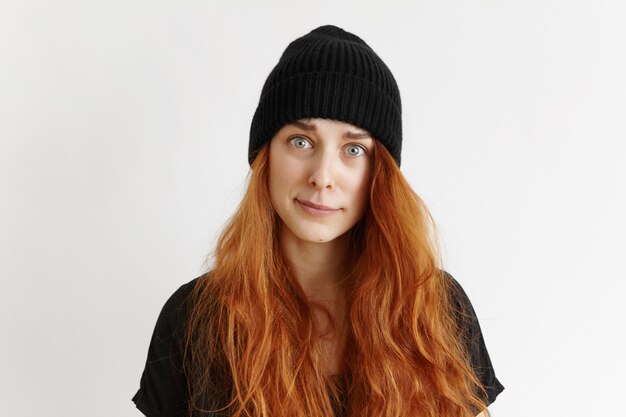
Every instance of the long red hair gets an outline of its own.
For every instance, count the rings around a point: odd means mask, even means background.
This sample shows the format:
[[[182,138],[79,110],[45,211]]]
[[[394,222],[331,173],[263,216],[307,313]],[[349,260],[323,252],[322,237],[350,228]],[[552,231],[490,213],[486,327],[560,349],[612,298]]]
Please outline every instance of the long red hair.
[[[224,414],[239,417],[296,417],[329,416],[336,413],[354,417],[444,416],[449,417],[472,417],[485,408],[484,392],[471,368],[450,299],[449,281],[443,275],[434,222],[425,204],[411,188],[385,147],[375,141],[368,207],[361,221],[350,231],[352,244],[352,267],[347,290],[348,341],[344,356],[344,375],[340,379],[327,376],[323,371],[319,332],[314,323],[313,307],[307,300],[279,246],[278,231],[279,220],[271,204],[267,185],[269,146],[265,146],[254,159],[246,192],[238,209],[221,234],[215,249],[213,269],[198,280],[192,293],[186,340],[185,363],[191,398],[190,412],[223,410]]]

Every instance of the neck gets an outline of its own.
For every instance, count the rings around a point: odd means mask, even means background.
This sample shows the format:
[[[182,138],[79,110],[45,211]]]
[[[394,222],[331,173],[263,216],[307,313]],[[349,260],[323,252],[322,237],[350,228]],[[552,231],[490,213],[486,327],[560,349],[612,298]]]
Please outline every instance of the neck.
[[[283,226],[280,233],[281,246],[299,282],[305,293],[311,300],[322,301],[335,301],[341,297],[344,279],[348,271],[349,247],[349,232],[329,242],[320,243],[302,241],[292,234],[287,228]]]

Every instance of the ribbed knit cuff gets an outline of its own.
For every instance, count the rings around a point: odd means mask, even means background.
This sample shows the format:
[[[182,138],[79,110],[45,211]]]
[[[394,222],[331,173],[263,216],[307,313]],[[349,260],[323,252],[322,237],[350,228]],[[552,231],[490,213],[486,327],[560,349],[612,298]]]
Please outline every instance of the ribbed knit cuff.
[[[388,149],[396,161],[400,166],[401,138],[393,137],[401,133],[400,109],[396,103],[387,95],[383,89],[368,81],[353,75],[339,72],[311,72],[294,76],[280,81],[262,96],[253,119],[250,138],[251,148],[258,150],[262,145],[270,140],[284,125],[303,118],[326,118],[344,121],[367,130]],[[251,164],[255,155],[251,154],[248,159]]]

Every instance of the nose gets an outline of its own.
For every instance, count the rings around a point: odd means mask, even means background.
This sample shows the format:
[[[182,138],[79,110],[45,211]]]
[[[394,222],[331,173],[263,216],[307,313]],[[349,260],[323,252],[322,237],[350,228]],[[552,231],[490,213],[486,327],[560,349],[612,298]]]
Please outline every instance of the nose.
[[[309,184],[318,190],[327,189],[333,189],[335,186],[335,169],[334,165],[336,156],[330,155],[329,152],[321,152],[312,160],[311,173],[308,180]]]

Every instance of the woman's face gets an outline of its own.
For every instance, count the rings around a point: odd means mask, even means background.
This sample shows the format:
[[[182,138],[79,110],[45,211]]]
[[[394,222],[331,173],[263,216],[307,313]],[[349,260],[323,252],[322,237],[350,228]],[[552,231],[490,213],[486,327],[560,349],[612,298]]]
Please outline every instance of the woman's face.
[[[303,119],[283,127],[272,139],[270,144],[269,179],[269,191],[272,204],[288,231],[301,241],[316,242],[329,242],[340,236],[352,228],[361,218],[366,208],[373,146],[373,139],[367,131],[347,123],[328,119]]]

